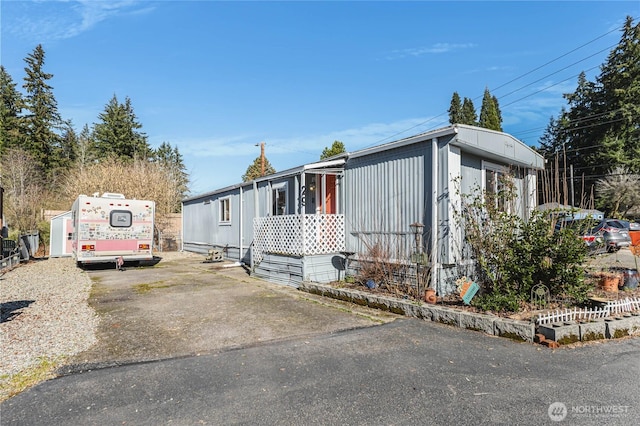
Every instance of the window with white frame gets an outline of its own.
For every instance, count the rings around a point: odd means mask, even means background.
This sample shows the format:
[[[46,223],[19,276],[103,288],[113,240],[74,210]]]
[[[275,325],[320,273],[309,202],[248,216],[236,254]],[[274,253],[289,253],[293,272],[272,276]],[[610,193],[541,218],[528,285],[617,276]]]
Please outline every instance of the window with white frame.
[[[286,215],[288,210],[287,207],[287,186],[286,182],[272,186],[272,215],[276,216],[281,215]]]
[[[230,198],[226,197],[228,198],[222,198],[219,200],[220,210],[220,214],[219,218],[220,223],[230,223],[231,221],[231,209]]]
[[[511,208],[511,200],[510,198],[513,193],[512,189],[512,177],[503,166],[488,162],[482,161],[483,177],[483,186],[485,198],[485,202],[489,205],[494,206],[500,211],[510,212]]]

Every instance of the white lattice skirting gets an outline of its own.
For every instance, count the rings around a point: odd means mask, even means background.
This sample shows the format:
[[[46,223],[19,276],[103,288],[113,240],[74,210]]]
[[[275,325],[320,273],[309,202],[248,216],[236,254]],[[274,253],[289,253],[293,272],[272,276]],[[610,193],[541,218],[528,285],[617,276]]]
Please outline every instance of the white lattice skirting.
[[[322,214],[314,214],[312,215],[290,215],[263,217],[255,218],[253,222],[254,232],[253,250],[254,262],[261,263],[265,253],[273,253],[298,256],[318,254],[336,253],[345,250],[345,222],[344,215]]]

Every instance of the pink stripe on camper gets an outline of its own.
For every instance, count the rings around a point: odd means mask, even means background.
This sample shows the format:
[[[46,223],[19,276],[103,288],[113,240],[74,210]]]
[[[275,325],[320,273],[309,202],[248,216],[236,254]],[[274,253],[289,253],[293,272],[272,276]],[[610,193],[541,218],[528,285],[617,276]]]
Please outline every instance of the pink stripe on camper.
[[[97,240],[95,243],[95,249],[96,253],[103,251],[113,251],[122,250],[133,251],[138,249],[138,240]]]

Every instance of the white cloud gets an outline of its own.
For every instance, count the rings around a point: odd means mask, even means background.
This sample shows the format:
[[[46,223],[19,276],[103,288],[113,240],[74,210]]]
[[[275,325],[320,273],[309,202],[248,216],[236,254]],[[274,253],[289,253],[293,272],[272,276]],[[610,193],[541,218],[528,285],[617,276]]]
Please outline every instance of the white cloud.
[[[92,29],[101,22],[120,15],[148,13],[154,9],[149,7],[147,2],[142,2],[138,0],[122,0],[118,1],[98,0],[55,0],[46,1],[19,2],[19,8],[14,4],[11,11],[11,19],[4,20],[2,24],[10,26],[8,30],[12,33],[26,39],[43,40],[56,40],[72,38]],[[5,7],[5,13],[9,12]]]
[[[427,47],[410,48],[392,51],[386,58],[389,59],[399,59],[407,57],[417,57],[429,54],[439,54],[476,47],[478,45],[471,43],[456,44],[448,43],[437,43]]]
[[[343,141],[348,151],[353,151],[367,147],[385,143],[420,133],[432,128],[447,125],[446,118],[424,118],[420,117],[401,120],[390,123],[372,123],[360,127],[340,130],[322,134],[296,135],[285,137],[264,139],[269,156],[292,156],[295,163],[291,166],[301,165],[307,162],[317,160],[323,149],[330,146],[336,140]],[[260,154],[259,148],[255,145],[262,140],[254,135],[245,134],[226,137],[215,136],[211,138],[189,139],[189,140],[170,137],[163,139],[174,140],[181,153],[186,156],[209,157],[248,157],[253,158]]]

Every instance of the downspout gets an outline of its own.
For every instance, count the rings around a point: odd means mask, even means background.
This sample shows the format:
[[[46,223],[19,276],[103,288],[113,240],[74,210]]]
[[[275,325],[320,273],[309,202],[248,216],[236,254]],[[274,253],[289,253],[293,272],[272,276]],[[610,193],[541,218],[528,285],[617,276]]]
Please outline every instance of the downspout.
[[[239,257],[238,261],[242,263],[243,255],[243,190],[241,185],[239,188]]]
[[[434,137],[431,141],[432,145],[432,174],[431,179],[432,183],[431,228],[431,240],[432,282],[438,294],[439,286],[439,269],[438,234],[438,155],[438,139]]]
[[[252,224],[258,216],[259,210],[258,206],[259,200],[257,184],[255,180],[253,180],[253,184],[254,204],[254,212],[253,219]],[[254,247],[251,247],[250,254],[250,270],[254,272]],[[255,239],[255,234],[254,237]]]
[[[322,190],[321,189],[322,203],[322,214],[326,214],[326,175],[324,172],[321,176]]]
[[[181,240],[181,246],[180,251],[184,252],[184,200],[181,204],[181,231],[182,235]]]
[[[305,223],[306,207],[307,203],[306,196],[307,192],[306,183],[306,172],[303,170],[300,175],[300,179],[301,191],[304,198],[304,205],[300,206],[301,222],[301,247],[304,256],[304,247]]]

